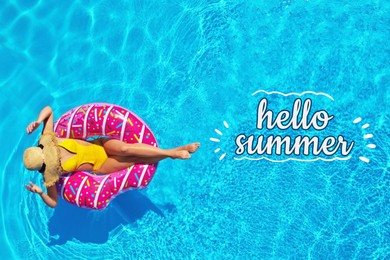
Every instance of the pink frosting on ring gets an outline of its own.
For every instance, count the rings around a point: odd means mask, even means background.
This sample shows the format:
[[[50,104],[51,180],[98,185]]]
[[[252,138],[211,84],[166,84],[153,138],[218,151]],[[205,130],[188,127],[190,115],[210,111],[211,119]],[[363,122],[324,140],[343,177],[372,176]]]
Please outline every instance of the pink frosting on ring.
[[[86,140],[91,137],[100,136],[106,136],[120,140],[129,143],[142,143],[158,147],[155,137],[147,125],[136,115],[130,111],[122,107],[115,105],[103,103],[94,103],[80,106],[69,111],[62,115],[55,123],[54,130],[60,138],[69,138]],[[105,175],[96,175],[83,171],[70,173],[66,176],[61,176],[59,182],[57,182],[57,188],[64,200],[79,207],[94,209],[104,209],[110,202],[113,198],[122,192],[131,189],[145,188],[150,182],[156,170],[157,164],[136,164],[128,168]]]

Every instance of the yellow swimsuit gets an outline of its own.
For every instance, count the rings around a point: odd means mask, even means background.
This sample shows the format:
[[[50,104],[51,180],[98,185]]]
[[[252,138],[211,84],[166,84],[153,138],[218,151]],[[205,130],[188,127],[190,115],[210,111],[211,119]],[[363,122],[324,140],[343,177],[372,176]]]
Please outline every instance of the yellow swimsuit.
[[[75,155],[62,163],[62,167],[65,171],[69,172],[73,172],[83,164],[88,163],[94,165],[92,170],[97,170],[101,167],[108,157],[103,147],[100,145],[93,144],[85,146],[80,144],[76,141],[72,139],[66,139],[57,145],[61,146]]]

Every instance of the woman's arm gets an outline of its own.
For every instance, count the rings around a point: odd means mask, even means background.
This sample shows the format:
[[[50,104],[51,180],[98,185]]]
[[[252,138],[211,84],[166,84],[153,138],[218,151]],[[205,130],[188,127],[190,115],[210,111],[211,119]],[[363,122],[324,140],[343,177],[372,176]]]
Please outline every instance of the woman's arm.
[[[29,185],[25,185],[26,189],[34,193],[36,193],[40,195],[42,199],[49,207],[54,208],[56,207],[58,200],[58,196],[56,188],[56,186],[54,185],[47,188],[47,194],[44,193],[41,188],[30,181],[30,187]]]
[[[46,106],[46,107],[42,109],[38,117],[37,121],[30,123],[26,130],[28,134],[30,134],[37,129],[42,122],[44,122],[44,127],[42,131],[42,134],[53,132],[53,112],[50,106]]]

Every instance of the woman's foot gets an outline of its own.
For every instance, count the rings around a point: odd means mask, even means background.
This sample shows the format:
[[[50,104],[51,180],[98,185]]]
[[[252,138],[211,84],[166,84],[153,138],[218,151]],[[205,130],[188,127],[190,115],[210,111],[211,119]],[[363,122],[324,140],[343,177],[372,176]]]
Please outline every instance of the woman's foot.
[[[200,146],[200,143],[198,142],[194,143],[188,144],[187,145],[175,148],[174,150],[178,151],[183,150],[190,152],[188,153],[193,153],[197,151],[197,150]]]
[[[191,157],[188,151],[184,150],[174,150],[173,152],[172,150],[172,154],[171,158],[174,159],[189,159]]]

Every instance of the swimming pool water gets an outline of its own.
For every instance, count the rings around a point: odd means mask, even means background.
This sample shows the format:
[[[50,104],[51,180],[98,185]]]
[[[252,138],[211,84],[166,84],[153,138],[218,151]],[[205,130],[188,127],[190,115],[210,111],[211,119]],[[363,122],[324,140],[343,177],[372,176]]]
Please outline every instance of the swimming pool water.
[[[219,1],[28,1],[14,1],[0,2],[0,105],[3,115],[1,123],[1,154],[0,255],[2,259],[56,258],[61,259],[125,258],[130,259],[367,259],[385,259],[390,256],[389,157],[389,103],[390,5],[385,1]],[[57,116],[78,105],[91,102],[108,102],[126,107],[140,115],[153,131],[162,147],[171,147],[194,141],[201,141],[201,149],[188,161],[166,160],[161,163],[153,180],[146,190],[127,192],[116,198],[105,211],[90,211],[78,208],[61,201],[56,209],[50,209],[36,196],[27,192],[22,185],[31,181],[42,184],[39,175],[25,170],[21,160],[24,149],[37,141],[38,135],[27,136],[24,131],[27,124],[35,118],[43,106],[50,105]],[[348,160],[304,162],[292,161],[281,163],[266,161],[235,160],[235,138],[239,133],[274,134],[278,131],[260,131],[256,129],[256,105],[262,97],[268,97],[275,110],[290,108],[295,96],[252,94],[258,90],[301,93],[309,90],[328,94],[334,99],[308,94],[301,98],[312,98],[315,109],[324,108],[335,116],[330,126],[319,137],[341,134],[356,143]],[[280,131],[284,134],[317,134],[312,131]],[[357,116],[363,119],[361,124],[351,123]],[[370,159],[369,164],[359,160],[360,155]],[[376,149],[366,148],[368,142],[375,143]],[[367,140],[361,136],[372,133],[374,138]],[[215,132],[216,127],[222,132],[222,137]],[[219,144],[209,138],[220,138]],[[363,123],[371,124],[368,128],[362,128]]]

